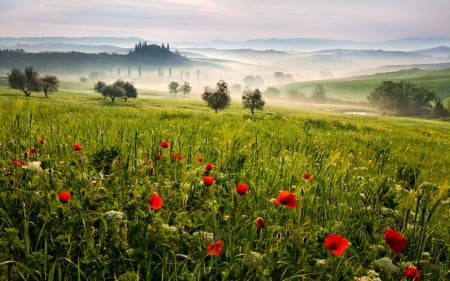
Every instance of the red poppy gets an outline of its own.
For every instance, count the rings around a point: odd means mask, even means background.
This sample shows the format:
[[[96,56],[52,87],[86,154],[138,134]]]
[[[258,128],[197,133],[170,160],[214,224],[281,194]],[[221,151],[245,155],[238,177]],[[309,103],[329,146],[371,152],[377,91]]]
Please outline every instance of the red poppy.
[[[197,156],[196,158],[196,162],[202,162],[203,161],[203,157],[201,156]]]
[[[156,156],[156,160],[160,160],[164,157],[162,155],[158,153]]]
[[[206,170],[209,171],[213,170],[214,166],[212,163],[207,163],[205,166]]]
[[[262,217],[258,217],[256,220],[256,227],[258,230],[265,227],[265,222],[263,218]]]
[[[385,230],[384,241],[385,239],[386,243],[390,246],[392,252],[396,254],[403,252],[406,248],[407,246],[407,242],[405,237],[398,232],[392,229],[389,228]]]
[[[413,267],[409,267],[404,270],[404,274],[408,279],[409,280],[416,281],[420,281],[420,272],[417,268]]]
[[[58,194],[58,198],[60,202],[65,204],[66,203],[70,200],[71,196],[71,194],[69,192],[63,191]]]
[[[345,238],[337,234],[329,234],[325,239],[325,244],[326,248],[330,251],[336,256],[342,255],[348,247],[349,241]]]
[[[203,183],[206,184],[204,185],[208,187],[212,185],[214,181],[214,176],[203,176]]]
[[[37,152],[35,151],[37,151],[35,147],[32,147],[28,149],[28,152],[32,154],[35,153]]]
[[[12,160],[11,163],[11,165],[16,166],[24,166],[26,163],[24,161],[16,160]]]
[[[303,175],[303,179],[306,181],[311,181],[312,177],[311,174],[307,173],[304,173]]]
[[[286,206],[288,208],[294,208],[298,205],[297,204],[296,196],[292,193],[282,190],[284,191],[280,191],[278,197],[275,201],[275,205],[277,206],[281,204]]]
[[[160,144],[162,148],[169,148],[170,145],[169,144],[167,141],[162,141]]]
[[[43,143],[44,145],[44,137],[42,136],[41,135],[38,139],[38,143],[42,145]]]
[[[150,208],[156,211],[160,209],[161,208],[163,204],[163,199],[157,194],[155,193],[151,195],[150,196],[148,200],[148,201]]]
[[[210,255],[219,256],[222,250],[224,243],[222,240],[218,240],[214,242],[211,242],[208,246],[207,250],[207,254]]]
[[[179,153],[177,152],[173,152],[175,153],[172,153],[171,157],[173,160],[177,160],[178,159],[180,161],[184,159],[184,157]]]
[[[236,190],[239,195],[241,195],[241,196],[246,194],[248,190],[248,185],[244,183],[240,183],[236,185]]]
[[[76,151],[81,151],[81,147],[80,144],[77,143],[73,145],[73,149]]]

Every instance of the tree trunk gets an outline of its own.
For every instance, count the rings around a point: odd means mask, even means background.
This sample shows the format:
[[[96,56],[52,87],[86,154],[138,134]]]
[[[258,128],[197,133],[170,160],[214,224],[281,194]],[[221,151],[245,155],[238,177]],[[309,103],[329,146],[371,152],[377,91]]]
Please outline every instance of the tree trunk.
[[[48,98],[48,91],[44,90],[45,98]]]
[[[27,89],[23,89],[23,91],[25,95],[25,96],[29,97],[31,95],[31,91]]]
[[[111,97],[112,102],[116,101],[115,100],[115,97]]]

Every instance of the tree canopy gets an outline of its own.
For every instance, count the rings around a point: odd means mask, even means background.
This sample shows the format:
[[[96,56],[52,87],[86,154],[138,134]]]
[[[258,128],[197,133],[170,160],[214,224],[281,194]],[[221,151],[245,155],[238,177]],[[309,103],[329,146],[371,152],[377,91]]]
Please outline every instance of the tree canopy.
[[[58,78],[55,76],[47,75],[41,78],[42,85],[42,88],[44,92],[46,98],[48,97],[48,93],[55,92],[58,90],[59,82]]]
[[[136,89],[132,83],[124,81],[120,79],[115,81],[112,85],[107,85],[104,81],[99,81],[95,84],[94,89],[95,91],[100,93],[106,98],[111,98],[111,101],[114,102],[116,98],[123,98],[126,102],[128,98],[137,98],[138,93]]]
[[[369,102],[382,110],[389,111],[399,115],[408,116],[421,116],[429,113],[432,107],[431,103],[435,98],[435,94],[432,92],[422,87],[418,88],[413,83],[406,81],[395,82],[391,81],[383,81],[368,97]]]
[[[262,110],[265,104],[265,102],[262,97],[261,93],[259,89],[255,89],[254,91],[250,90],[247,90],[243,92],[242,99],[244,108],[246,108],[250,109],[252,116],[254,113],[254,109]]]
[[[210,87],[205,87],[204,93],[202,95],[202,99],[206,101],[209,107],[210,107],[215,110],[215,113],[217,113],[219,109],[223,109],[229,106],[231,101],[230,93],[228,87],[227,83],[222,80],[219,80],[216,85],[217,86],[213,89],[209,88]]]
[[[24,72],[17,68],[13,68],[8,76],[9,86],[14,89],[18,89],[23,91],[26,96],[30,96],[32,91],[36,91],[37,92],[42,90],[42,84],[37,71],[32,67],[26,67]]]

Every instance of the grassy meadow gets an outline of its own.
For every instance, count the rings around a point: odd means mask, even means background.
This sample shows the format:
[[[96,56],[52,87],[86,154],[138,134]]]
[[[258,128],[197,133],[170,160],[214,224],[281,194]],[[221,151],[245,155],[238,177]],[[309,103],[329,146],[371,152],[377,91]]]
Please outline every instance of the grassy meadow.
[[[280,87],[280,91],[287,92],[292,88],[308,96],[310,96],[315,86],[320,83],[325,87],[327,97],[346,101],[363,102],[367,102],[367,96],[379,85],[384,81],[392,80],[396,82],[404,80],[409,81],[419,87],[423,87],[430,90],[443,99],[450,97],[450,69],[428,70],[414,69],[391,72],[387,72],[370,75],[354,76],[348,78],[344,78],[315,81],[311,81],[295,83]]]
[[[99,95],[61,91],[45,99],[41,93],[25,98],[21,92],[2,86],[0,90],[0,189],[0,280],[396,280],[410,280],[403,274],[406,268],[417,267],[421,280],[450,280],[450,182],[450,123],[430,120],[308,112],[266,104],[265,111],[257,111],[254,117],[235,100],[231,107],[216,114],[200,100],[177,98],[141,98],[112,103]],[[394,229],[407,240],[407,248],[396,254],[384,238],[386,229]],[[338,234],[350,242],[343,252],[336,256],[325,242],[329,234]],[[287,191],[296,200],[286,202],[279,191]],[[162,206],[156,206],[153,199],[157,194],[163,201]],[[235,190],[239,183],[247,184],[248,190]],[[214,177],[213,184],[204,181],[204,176]]]

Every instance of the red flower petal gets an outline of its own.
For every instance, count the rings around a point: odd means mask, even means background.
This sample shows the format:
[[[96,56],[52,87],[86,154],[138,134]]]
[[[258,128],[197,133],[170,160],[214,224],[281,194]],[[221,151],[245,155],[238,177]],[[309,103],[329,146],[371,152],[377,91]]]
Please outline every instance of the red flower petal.
[[[38,138],[38,143],[42,145],[43,143],[44,145],[44,141],[45,141],[43,136],[42,136]]]
[[[70,200],[71,196],[71,194],[69,192],[63,191],[58,194],[58,198],[60,202],[65,204],[66,203]]]
[[[153,194],[149,197],[148,201],[150,208],[156,211],[160,209],[163,205],[163,199],[157,194]]]
[[[170,145],[169,144],[167,141],[162,141],[160,144],[162,148],[169,148]]]
[[[156,160],[160,160],[164,157],[162,155],[158,153],[156,156]]]
[[[292,192],[284,191],[285,190],[281,191],[280,192],[277,199],[275,201],[275,205],[283,204],[284,205],[288,208],[295,208],[297,205],[297,200],[295,194],[291,193]]]
[[[236,185],[236,190],[239,195],[241,195],[241,196],[246,194],[248,190],[248,185],[244,183],[240,183]]]
[[[209,171],[213,170],[214,166],[212,163],[207,163],[205,166],[206,170]]]
[[[203,179],[203,183],[206,184],[204,185],[208,187],[212,185],[214,181],[214,177],[212,176],[204,176]]]
[[[325,244],[326,248],[330,251],[336,256],[342,255],[348,247],[349,241],[345,238],[337,234],[329,234],[325,239]]]
[[[256,227],[258,230],[265,227],[265,222],[263,218],[262,217],[258,217],[256,220]]]
[[[307,173],[304,173],[303,178],[305,181],[311,181],[312,177],[311,174]]]
[[[407,246],[407,242],[405,237],[398,232],[392,229],[389,228],[385,230],[384,241],[385,239],[386,243],[390,246],[391,251],[396,254],[401,253],[405,250]]]
[[[218,240],[214,242],[211,242],[208,246],[207,250],[207,254],[210,255],[219,256],[222,250],[224,243],[222,240]]]
[[[201,156],[197,156],[196,158],[196,162],[202,162],[203,161],[203,157]]]
[[[409,280],[416,281],[420,281],[420,272],[417,268],[411,267],[404,269],[404,274]]]
[[[73,145],[73,149],[76,151],[81,151],[81,147],[80,144],[77,143]]]

